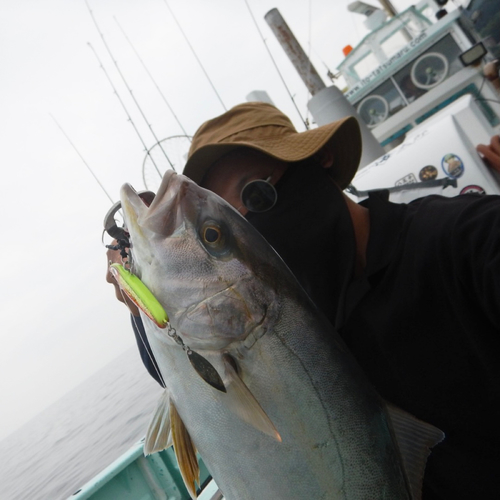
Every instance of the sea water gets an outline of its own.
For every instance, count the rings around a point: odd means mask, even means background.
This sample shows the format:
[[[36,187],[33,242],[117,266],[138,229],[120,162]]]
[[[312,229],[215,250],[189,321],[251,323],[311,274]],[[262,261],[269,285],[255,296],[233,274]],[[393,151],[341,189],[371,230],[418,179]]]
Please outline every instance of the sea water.
[[[144,436],[149,421],[162,390],[158,383],[152,379],[142,364],[136,347],[127,351],[25,425],[0,442],[0,500],[56,500],[68,498],[89,480],[134,445]]]

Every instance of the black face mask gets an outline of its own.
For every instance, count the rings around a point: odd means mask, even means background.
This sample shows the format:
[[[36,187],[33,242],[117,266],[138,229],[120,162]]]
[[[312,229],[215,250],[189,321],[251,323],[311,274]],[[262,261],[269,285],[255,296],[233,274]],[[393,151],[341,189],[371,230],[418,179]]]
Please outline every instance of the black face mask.
[[[339,302],[353,274],[355,255],[355,241],[352,221],[345,201],[340,191],[334,184],[326,170],[309,160],[301,163],[291,165],[276,185],[278,195],[276,204],[268,211],[260,213],[247,212],[246,218],[267,240],[271,244],[288,266],[311,298],[334,325]]]

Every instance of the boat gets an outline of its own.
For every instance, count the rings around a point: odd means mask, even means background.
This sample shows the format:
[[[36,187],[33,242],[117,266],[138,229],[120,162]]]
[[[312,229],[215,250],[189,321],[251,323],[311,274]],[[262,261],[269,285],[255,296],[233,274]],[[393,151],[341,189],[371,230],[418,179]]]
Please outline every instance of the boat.
[[[452,196],[469,192],[500,194],[499,175],[487,167],[474,148],[479,143],[487,144],[500,130],[500,80],[498,76],[498,60],[492,61],[500,52],[500,42],[491,35],[500,33],[500,16],[485,26],[476,28],[478,21],[494,10],[493,1],[472,1],[468,7],[474,10],[460,9],[449,12],[442,8],[445,1],[436,2],[425,0],[388,18],[383,10],[358,1],[350,4],[350,9],[365,16],[365,26],[371,30],[354,49],[348,45],[344,50],[345,57],[333,78],[334,82],[343,79],[347,86],[341,90],[337,85],[325,86],[281,16],[274,10],[266,15],[267,20],[312,95],[308,107],[316,123],[321,126],[349,115],[356,116],[361,127],[363,150],[359,170],[347,192],[359,201],[367,196],[370,190],[389,189],[392,201],[406,202],[430,193]],[[487,65],[495,65],[497,81],[490,81],[485,72]]]
[[[172,448],[144,457],[143,445],[144,439],[136,443],[126,452],[97,475],[71,495],[67,500],[107,500],[111,499],[130,500],[190,500],[190,496],[185,486]],[[200,458],[200,487],[197,492],[199,500],[219,500],[223,498],[216,485],[212,480],[206,467]]]
[[[498,94],[485,79],[480,62],[487,52],[483,40],[476,43],[471,33],[465,29],[464,15],[459,9],[442,16],[435,24],[422,14],[430,2],[422,2],[418,5],[410,7],[373,30],[360,43],[356,48],[350,51],[338,68],[348,83],[348,90],[345,95],[363,121],[370,129],[382,146],[391,149],[400,143],[402,136],[465,94],[474,95],[483,113],[492,127],[500,125],[499,107],[494,108],[493,101],[498,99]]]

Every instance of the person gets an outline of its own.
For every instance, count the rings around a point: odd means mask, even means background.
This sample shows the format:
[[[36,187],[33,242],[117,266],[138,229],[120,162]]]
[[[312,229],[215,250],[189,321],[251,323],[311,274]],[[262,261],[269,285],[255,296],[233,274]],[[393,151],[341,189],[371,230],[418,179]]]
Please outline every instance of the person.
[[[441,429],[447,437],[431,451],[424,478],[423,499],[498,498],[500,490],[500,432],[498,424],[500,416],[500,309],[500,253],[500,215],[500,197],[469,194],[453,198],[429,196],[404,205],[391,204],[385,192],[377,192],[358,205],[342,192],[354,177],[362,146],[356,120],[352,117],[299,134],[289,119],[273,106],[262,103],[244,103],[203,124],[194,135],[184,175],[223,197],[258,229],[285,261],[317,306],[333,323],[381,397]],[[261,206],[241,195],[253,181],[271,185],[275,191],[273,202]],[[495,140],[482,154],[494,164],[500,157]]]
[[[480,144],[477,146],[477,150],[487,165],[493,170],[500,173],[500,136],[496,135],[491,138],[489,145]]]

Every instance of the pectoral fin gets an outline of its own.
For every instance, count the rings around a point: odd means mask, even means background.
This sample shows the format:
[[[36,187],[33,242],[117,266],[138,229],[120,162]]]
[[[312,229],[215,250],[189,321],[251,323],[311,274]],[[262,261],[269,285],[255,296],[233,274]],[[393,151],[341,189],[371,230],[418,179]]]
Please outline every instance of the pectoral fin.
[[[197,499],[195,482],[200,482],[199,478],[200,472],[195,447],[185,426],[175,407],[174,403],[170,399],[170,417],[172,437],[174,449],[179,466],[184,482],[189,493],[193,499]]]
[[[165,449],[172,445],[170,417],[169,410],[169,394],[167,389],[165,389],[158,402],[147,430],[144,446],[144,454],[147,455],[164,450]]]
[[[389,404],[387,407],[393,426],[412,493],[412,498],[421,498],[422,483],[427,459],[431,452],[431,448],[444,439],[445,435],[441,430],[429,424],[418,419],[412,415],[397,407]]]
[[[234,367],[234,361],[228,354],[224,354],[223,358],[225,373],[225,378],[227,381],[227,397],[224,401],[232,411],[244,421],[256,429],[272,437],[280,442],[283,440],[270,419],[256,399],[237,373]]]

